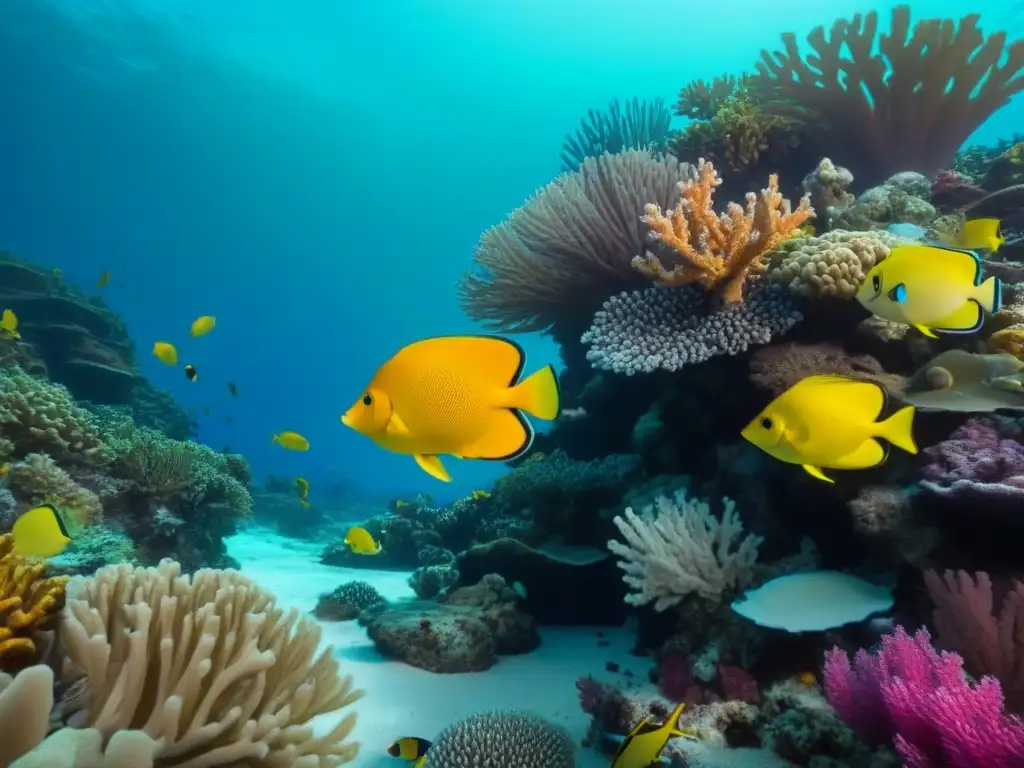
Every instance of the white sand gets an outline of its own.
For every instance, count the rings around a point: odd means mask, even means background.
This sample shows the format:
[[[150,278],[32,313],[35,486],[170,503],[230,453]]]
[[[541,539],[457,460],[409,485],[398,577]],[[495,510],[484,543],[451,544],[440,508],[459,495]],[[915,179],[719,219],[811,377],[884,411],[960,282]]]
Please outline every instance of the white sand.
[[[503,657],[487,672],[452,675],[435,674],[382,658],[357,622],[345,622],[322,622],[325,644],[333,645],[344,669],[367,694],[355,706],[359,716],[354,738],[363,744],[355,768],[407,768],[407,763],[387,756],[386,747],[401,735],[433,739],[442,728],[475,712],[504,708],[529,710],[564,726],[579,743],[587,730],[588,718],[579,707],[574,681],[586,674],[612,682],[617,675],[605,672],[606,662],[614,662],[643,680],[650,662],[628,655],[634,635],[625,629],[600,629],[609,646],[598,646],[597,628],[543,628],[541,645],[535,652],[521,656]],[[268,530],[255,528],[228,539],[228,549],[249,576],[277,595],[282,604],[308,612],[315,606],[318,595],[356,578],[372,584],[391,602],[415,597],[407,584],[408,573],[325,566],[318,562],[323,543],[310,543],[282,537]],[[699,765],[766,768],[779,764],[760,751],[730,750],[727,754],[703,755]],[[611,759],[590,749],[579,748],[580,768],[607,768]],[[325,716],[316,730],[329,729],[338,716]]]

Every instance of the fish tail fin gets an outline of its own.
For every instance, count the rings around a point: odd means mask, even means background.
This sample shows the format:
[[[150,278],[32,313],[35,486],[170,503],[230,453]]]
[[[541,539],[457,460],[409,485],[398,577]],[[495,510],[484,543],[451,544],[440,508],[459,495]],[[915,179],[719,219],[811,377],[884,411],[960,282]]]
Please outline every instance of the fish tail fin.
[[[276,434],[272,436],[271,445],[279,443],[279,438],[277,434]]]
[[[879,435],[893,445],[911,454],[917,454],[918,450],[913,435],[913,420],[915,410],[913,406],[906,406],[894,414],[879,425]]]
[[[1002,282],[1000,278],[993,276],[984,281],[977,287],[975,296],[977,301],[987,313],[992,314],[998,311],[1002,304]]]
[[[560,394],[557,376],[553,367],[548,365],[532,374],[510,390],[508,406],[523,411],[543,420],[552,420],[556,418],[560,409]]]

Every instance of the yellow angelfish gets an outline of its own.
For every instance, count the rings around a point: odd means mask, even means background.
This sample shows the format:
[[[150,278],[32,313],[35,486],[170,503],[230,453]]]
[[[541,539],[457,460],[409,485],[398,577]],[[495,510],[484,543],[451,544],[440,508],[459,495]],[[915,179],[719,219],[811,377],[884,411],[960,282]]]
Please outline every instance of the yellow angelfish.
[[[152,353],[157,359],[166,364],[173,366],[177,364],[178,358],[177,350],[172,343],[159,341],[154,343]]]
[[[63,515],[55,506],[44,504],[31,509],[20,516],[14,523],[12,530],[15,551],[19,554],[28,557],[50,558],[62,553],[71,540]]]
[[[390,756],[402,759],[410,762],[419,760],[425,756],[432,745],[430,741],[416,737],[402,737],[397,740],[388,747],[387,752]]]
[[[991,218],[979,218],[968,220],[954,230],[951,236],[941,238],[948,241],[949,245],[968,250],[983,249],[995,253],[1005,241],[999,219]]]
[[[309,482],[303,477],[299,477],[295,479],[295,484],[300,494],[300,498],[303,500],[307,500],[309,489]]]
[[[216,326],[216,316],[200,316],[191,324],[191,335],[194,337],[200,337],[212,331]]]
[[[350,548],[353,553],[363,555],[375,555],[381,552],[382,546],[374,540],[373,535],[363,527],[353,527],[347,532],[344,542]]]
[[[679,703],[663,724],[659,726],[653,724],[644,719],[625,737],[612,759],[611,768],[648,768],[659,764],[661,754],[670,739],[675,737],[692,735],[684,731],[678,729],[678,720],[686,704]]]
[[[284,431],[277,434],[273,435],[272,444],[277,444],[288,450],[297,451],[307,451],[311,448],[309,441],[299,433],[291,431]]]
[[[891,444],[914,455],[918,452],[912,433],[914,407],[907,406],[882,422],[877,421],[884,411],[887,399],[885,390],[879,383],[829,375],[818,375],[805,378],[773,400],[741,433],[744,438],[776,459],[801,466],[811,475],[826,482],[834,482],[822,473],[822,468],[861,469],[877,466],[885,461],[888,451],[876,438],[882,438]]]
[[[19,321],[15,313],[9,309],[5,309],[0,320],[0,329],[6,337],[16,340],[20,340],[21,336],[18,330]]]
[[[892,250],[889,257],[872,268],[857,293],[857,300],[872,313],[887,320],[914,326],[925,335],[934,338],[933,330],[949,333],[970,333],[982,328],[986,314],[998,311],[1001,301],[1002,282],[996,276],[982,281],[982,261],[975,252],[939,246],[919,244],[899,246]]]
[[[559,393],[555,370],[549,365],[520,381],[525,364],[525,351],[515,342],[495,336],[451,336],[426,339],[407,345],[379,369],[360,398],[341,418],[342,422],[389,451],[413,456],[422,470],[445,483],[451,480],[439,457],[446,454],[462,458],[506,461],[522,455],[531,447],[535,433],[522,411],[548,421],[558,417]]]

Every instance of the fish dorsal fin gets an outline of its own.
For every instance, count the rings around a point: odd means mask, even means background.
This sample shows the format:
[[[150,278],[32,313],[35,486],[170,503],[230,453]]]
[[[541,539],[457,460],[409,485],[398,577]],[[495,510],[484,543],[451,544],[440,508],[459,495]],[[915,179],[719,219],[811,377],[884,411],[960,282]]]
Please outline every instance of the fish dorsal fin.
[[[983,272],[983,261],[977,253],[971,250],[941,244],[941,245],[922,246],[933,250],[927,256],[928,269],[933,270],[943,269],[949,274],[965,281],[970,281],[972,285],[977,286],[981,283]]]
[[[398,414],[393,411],[386,427],[387,434],[394,436],[408,436],[410,432],[407,426]]]

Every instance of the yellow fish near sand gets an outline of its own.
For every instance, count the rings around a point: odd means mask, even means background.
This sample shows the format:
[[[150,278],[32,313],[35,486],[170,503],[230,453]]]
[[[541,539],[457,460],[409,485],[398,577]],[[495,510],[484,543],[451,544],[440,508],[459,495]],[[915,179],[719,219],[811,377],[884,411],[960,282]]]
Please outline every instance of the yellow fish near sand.
[[[531,447],[535,431],[521,412],[546,420],[556,419],[559,409],[559,392],[556,374],[550,365],[519,381],[525,366],[525,351],[515,342],[496,336],[451,336],[425,339],[406,346],[381,366],[362,395],[340,419],[345,425],[366,436],[386,450],[412,456],[423,470],[444,483],[452,480],[439,457],[447,454],[460,458],[505,461],[519,457]]]
[[[191,337],[199,337],[205,335],[211,331],[216,327],[216,316],[201,316],[194,321],[191,326]]]
[[[176,349],[172,343],[159,341],[154,343],[152,351],[153,355],[164,364],[172,366],[177,365],[178,359],[178,354]]]
[[[983,249],[995,253],[1005,241],[1000,221],[994,218],[978,218],[968,220],[958,227],[948,239],[950,244],[958,248],[970,250]]]
[[[982,280],[983,263],[975,252],[940,246],[920,244],[896,246],[887,258],[872,268],[857,293],[857,301],[874,314],[884,319],[913,326],[927,336],[935,339],[935,331],[950,333],[971,333],[981,329],[987,313],[994,313],[1000,308],[1002,285],[998,277]]]
[[[741,433],[745,439],[778,460],[799,465],[815,478],[832,483],[822,472],[822,468],[841,469],[865,469],[882,464],[888,456],[887,447],[875,438],[880,438],[912,455],[918,452],[912,433],[914,408],[908,405],[883,421],[878,421],[885,409],[887,400],[885,389],[879,383],[830,375],[816,375],[803,379],[772,401]]]
[[[15,551],[22,556],[45,558],[53,557],[62,553],[71,540],[65,521],[60,511],[52,505],[45,504],[36,507],[22,514],[14,523],[12,530]]]
[[[693,735],[678,728],[678,719],[687,704],[679,703],[661,726],[652,724],[645,718],[625,737],[612,759],[611,768],[648,768],[659,764],[661,754],[671,738]]]
[[[347,532],[344,542],[350,549],[353,553],[363,555],[375,555],[381,553],[382,547],[364,527],[353,527]]]
[[[310,443],[306,438],[297,432],[289,431],[284,431],[273,435],[272,444],[277,444],[288,450],[301,452],[310,450]]]
[[[18,331],[19,321],[15,313],[9,309],[5,309],[0,320],[0,331],[7,337],[16,340],[20,340],[21,336]]]

